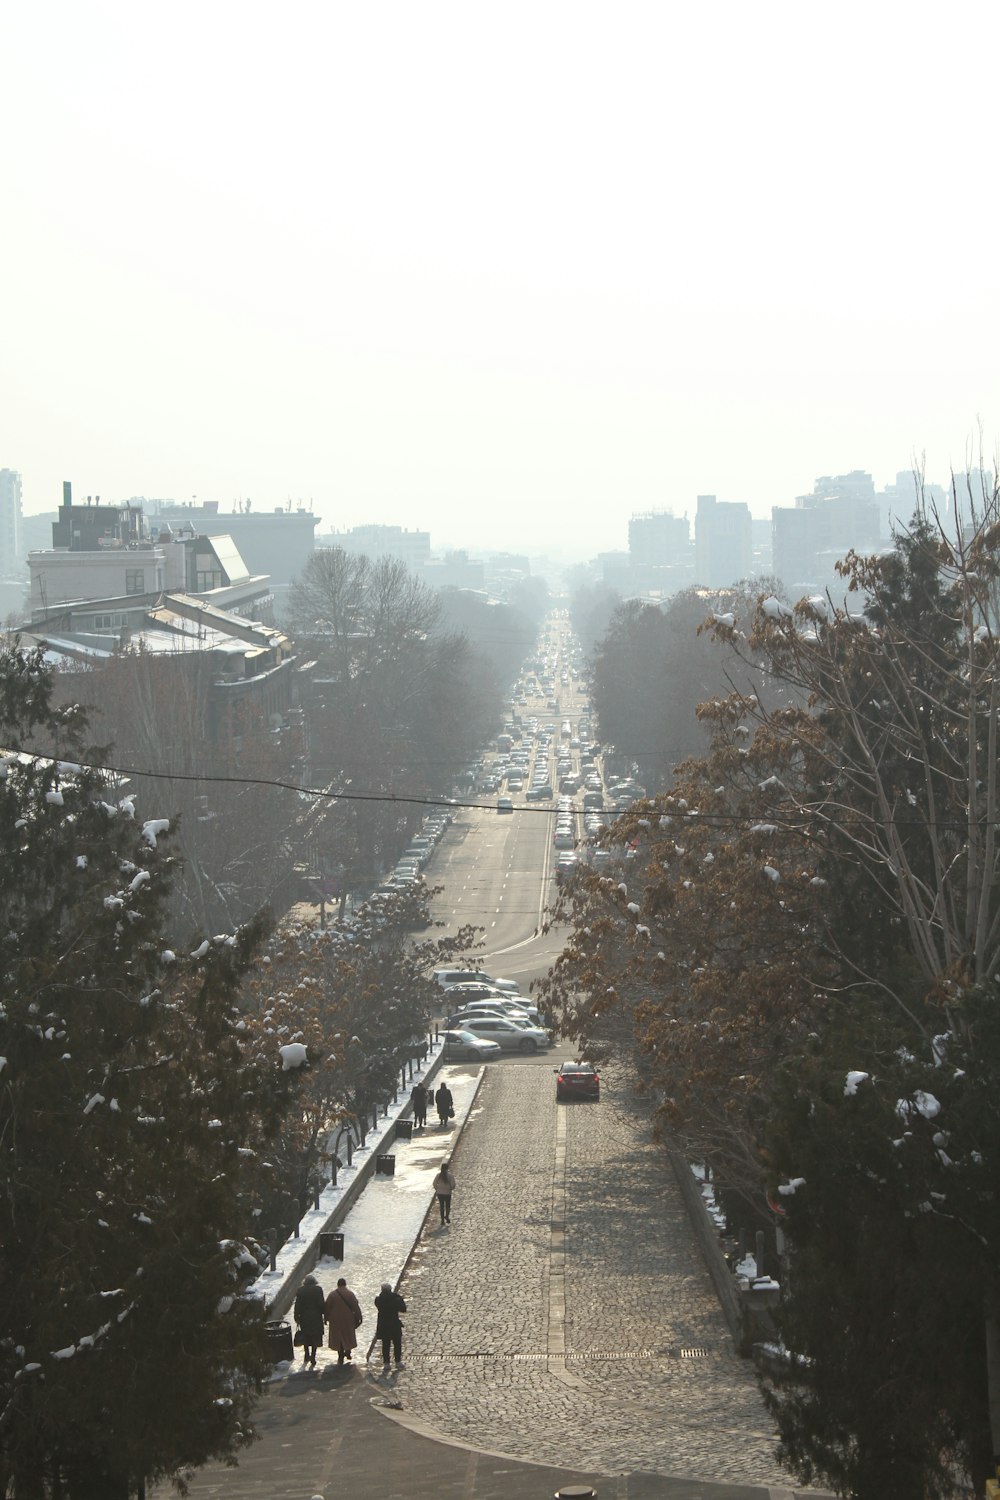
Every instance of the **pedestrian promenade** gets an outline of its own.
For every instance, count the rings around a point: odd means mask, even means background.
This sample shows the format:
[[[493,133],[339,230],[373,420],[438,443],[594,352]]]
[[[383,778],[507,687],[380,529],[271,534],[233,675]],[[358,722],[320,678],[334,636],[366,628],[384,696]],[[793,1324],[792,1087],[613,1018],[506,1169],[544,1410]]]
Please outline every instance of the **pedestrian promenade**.
[[[411,1140],[398,1140],[384,1148],[395,1156],[394,1175],[372,1175],[339,1227],[344,1237],[344,1259],[318,1258],[312,1272],[326,1293],[333,1290],[342,1275],[359,1299],[365,1320],[359,1332],[359,1348],[355,1357],[364,1356],[374,1334],[375,1319],[374,1298],[384,1281],[398,1285],[434,1199],[431,1182],[442,1161],[449,1156],[473,1105],[483,1070],[444,1066],[437,1071],[432,1082],[446,1081],[454,1097],[455,1117],[445,1129],[439,1123],[431,1100],[426,1127],[415,1129]],[[337,1351],[319,1350],[316,1371],[305,1371],[296,1349],[296,1360],[275,1367],[275,1380],[295,1377],[314,1380],[327,1364],[337,1365]],[[271,1287],[271,1299],[287,1300],[277,1287]],[[409,1107],[400,1100],[399,1115]]]
[[[341,1273],[358,1296],[365,1315],[354,1363],[338,1366],[335,1353],[323,1349],[315,1372],[297,1360],[279,1365],[255,1417],[261,1438],[232,1470],[214,1465],[191,1477],[191,1500],[330,1500],[346,1494],[368,1500],[529,1500],[574,1484],[618,1500],[786,1500],[796,1492],[774,1458],[775,1441],[751,1365],[737,1355],[670,1173],[627,1074],[604,1073],[601,1104],[556,1105],[550,1060],[445,1070],[458,1115],[446,1131],[435,1120],[396,1147],[396,1175],[372,1179],[343,1221],[344,1261],[320,1260],[315,1274],[328,1291]],[[403,1369],[383,1371],[380,1351],[366,1361],[375,1326],[374,1296],[383,1281],[398,1282],[409,1307],[404,1322]],[[451,1226],[439,1225],[430,1180],[445,1156],[454,1159],[457,1182]]]

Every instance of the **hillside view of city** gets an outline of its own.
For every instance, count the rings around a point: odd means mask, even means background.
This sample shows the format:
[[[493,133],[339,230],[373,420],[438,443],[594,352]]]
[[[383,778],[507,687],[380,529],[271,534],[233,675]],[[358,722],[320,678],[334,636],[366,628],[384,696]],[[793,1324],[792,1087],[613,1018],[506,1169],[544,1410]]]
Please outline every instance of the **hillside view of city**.
[[[235,0],[51,0],[2,8],[0,205],[0,1500],[1000,1500],[1000,363],[995,90],[1000,7],[655,1],[236,5]]]

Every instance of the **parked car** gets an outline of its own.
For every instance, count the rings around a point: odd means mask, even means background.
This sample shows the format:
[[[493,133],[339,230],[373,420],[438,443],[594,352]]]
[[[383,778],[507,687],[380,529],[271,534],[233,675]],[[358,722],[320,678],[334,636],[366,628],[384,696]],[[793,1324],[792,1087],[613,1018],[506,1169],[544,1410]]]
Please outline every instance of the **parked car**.
[[[496,1042],[480,1037],[465,1029],[449,1029],[441,1034],[445,1056],[452,1059],[459,1058],[476,1061],[485,1061],[497,1058],[501,1055],[502,1048]]]
[[[506,998],[507,992],[489,983],[482,981],[468,981],[448,986],[449,998],[454,996],[456,1005],[465,1005],[472,1001],[491,1000],[498,998]]]
[[[441,967],[432,971],[432,977],[441,987],[446,989],[457,984],[474,983],[485,983],[496,989],[513,995],[517,994],[519,987],[517,981],[492,976],[479,969]]]
[[[547,1032],[541,1028],[528,1025],[521,1025],[504,1017],[477,1017],[465,1021],[463,1029],[471,1031],[476,1035],[497,1042],[503,1050],[527,1053],[532,1053],[550,1046],[551,1040]]]
[[[522,1001],[520,997],[506,997],[502,995],[488,1000],[455,1001],[460,1013],[465,1016],[477,1013],[503,1015],[520,1022],[526,1021],[533,1025],[541,1025],[541,1018],[537,1008],[529,1002]]]
[[[521,1024],[531,1024],[527,1015],[511,1016],[498,1007],[494,1009],[487,1005],[479,1005],[474,1007],[462,1008],[448,1016],[445,1023],[448,1029],[463,1029],[468,1021],[484,1018],[501,1018],[514,1020]]]
[[[556,1078],[556,1096],[557,1102],[575,1098],[599,1100],[600,1094],[600,1083],[598,1071],[591,1064],[572,1060],[563,1063],[560,1068],[555,1070]]]

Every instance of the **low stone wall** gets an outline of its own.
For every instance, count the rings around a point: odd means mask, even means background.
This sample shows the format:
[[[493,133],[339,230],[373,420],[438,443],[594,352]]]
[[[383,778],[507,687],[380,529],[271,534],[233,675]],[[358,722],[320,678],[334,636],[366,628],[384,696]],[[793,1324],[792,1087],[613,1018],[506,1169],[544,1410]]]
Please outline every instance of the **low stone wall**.
[[[739,1352],[748,1356],[750,1351],[746,1344],[743,1307],[739,1289],[723,1253],[716,1230],[705,1207],[700,1186],[691,1170],[689,1163],[676,1151],[668,1147],[668,1154],[698,1242],[729,1328]]]

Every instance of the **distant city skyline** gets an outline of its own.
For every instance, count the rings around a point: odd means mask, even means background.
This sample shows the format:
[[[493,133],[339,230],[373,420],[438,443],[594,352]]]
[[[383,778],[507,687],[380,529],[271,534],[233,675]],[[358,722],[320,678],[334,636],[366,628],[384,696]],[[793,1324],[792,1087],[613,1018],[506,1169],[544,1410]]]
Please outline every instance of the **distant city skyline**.
[[[631,539],[635,521],[643,516],[667,514],[689,522],[692,539],[699,502],[706,497],[699,493],[690,506],[651,505],[615,513],[616,532],[609,545],[585,547],[590,530],[583,533],[574,547],[575,535],[555,538],[548,546],[516,547],[514,538],[491,542],[443,537],[421,523],[418,515],[405,523],[389,521],[380,516],[370,516],[365,520],[328,525],[318,510],[297,500],[272,506],[239,498],[229,503],[210,501],[217,509],[220,531],[227,515],[241,515],[249,509],[264,516],[279,510],[303,511],[317,516],[316,544],[326,545],[340,533],[357,550],[354,534],[370,529],[401,530],[419,541],[423,551],[437,555],[451,551],[478,553],[518,551],[533,556],[549,555],[555,560],[584,563],[604,554],[635,550]],[[871,481],[860,487],[884,503],[914,471],[898,470],[881,485],[868,470],[855,469],[837,475],[815,476],[811,482],[784,501],[774,501],[763,516],[749,508],[756,520],[771,522],[773,511],[791,509],[824,487],[824,482],[836,489],[838,481],[858,479]],[[89,498],[106,505],[131,503],[142,505],[151,517],[163,506],[189,506],[199,513],[206,502],[197,495],[172,501],[168,497],[135,495],[115,497],[94,492],[90,497],[75,489],[76,503],[83,503]],[[924,478],[929,497],[939,503],[949,491],[951,476],[945,476],[945,484],[928,474]],[[25,504],[24,513],[29,516],[55,514],[56,505],[30,510]],[[881,533],[884,540],[889,536],[889,523],[884,515]],[[905,510],[909,519],[909,506],[905,499],[896,512]],[[746,503],[715,497],[726,505]],[[992,470],[985,470],[987,482],[992,478]],[[960,482],[969,476],[957,475]]]
[[[179,0],[169,18],[119,0],[59,1],[5,13],[0,176],[4,309],[0,361],[0,464],[21,473],[25,516],[57,508],[63,479],[116,503],[132,495],[312,507],[325,531],[377,522],[430,530],[435,546],[502,548],[580,558],[623,545],[630,514],[662,507],[693,519],[699,493],[766,515],[811,488],[816,476],[867,469],[880,489],[926,455],[926,475],[938,484],[981,458],[991,468],[1000,431],[1000,372],[993,346],[1000,305],[991,91],[967,85],[970,37],[983,58],[1000,42],[1000,14],[963,0],[935,12],[850,0],[833,10],[798,5],[683,7],[637,0],[610,10],[514,0],[500,12],[457,2],[332,7],[301,0],[279,13]]]

